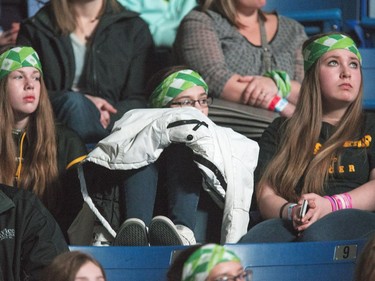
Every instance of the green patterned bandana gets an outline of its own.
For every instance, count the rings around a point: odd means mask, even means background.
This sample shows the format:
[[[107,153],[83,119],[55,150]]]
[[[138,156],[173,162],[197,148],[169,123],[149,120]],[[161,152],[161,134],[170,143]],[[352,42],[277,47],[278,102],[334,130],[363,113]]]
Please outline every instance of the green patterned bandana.
[[[38,55],[33,48],[29,47],[16,47],[6,51],[0,55],[0,79],[6,76],[13,71],[23,67],[33,67],[37,69],[42,75],[42,70],[40,61]]]
[[[349,37],[345,35],[341,34],[330,34],[317,39],[312,42],[303,50],[304,64],[304,69],[305,73],[322,55],[332,50],[339,49],[344,49],[349,51],[356,55],[361,63],[362,59],[358,49],[355,44],[353,40]]]
[[[182,277],[182,281],[204,281],[208,276],[210,272],[217,264],[230,261],[241,262],[238,256],[233,252],[227,249],[222,246],[215,244],[208,244],[203,246],[194,252],[188,259],[184,264],[183,268]]]
[[[151,107],[156,108],[164,107],[178,95],[185,90],[186,90],[195,86],[202,86],[207,94],[208,92],[208,86],[200,75],[196,72],[189,69],[178,71],[170,75],[161,82],[151,95],[149,100]]]

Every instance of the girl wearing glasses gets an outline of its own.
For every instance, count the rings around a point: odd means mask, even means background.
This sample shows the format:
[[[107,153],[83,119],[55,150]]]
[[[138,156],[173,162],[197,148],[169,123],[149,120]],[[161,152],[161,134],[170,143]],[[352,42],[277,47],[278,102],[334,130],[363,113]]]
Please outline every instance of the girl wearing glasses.
[[[126,179],[123,195],[126,208],[125,214],[128,219],[124,223],[120,229],[115,241],[115,245],[142,245],[146,244],[157,245],[191,245],[197,243],[193,232],[196,222],[196,211],[202,186],[202,178],[198,167],[194,164],[192,151],[183,144],[173,144],[165,149],[157,163],[134,171],[130,171],[131,175]],[[195,107],[207,116],[211,99],[208,95],[208,89],[206,84],[197,72],[179,66],[162,70],[155,74],[150,81],[147,88],[152,92],[149,100],[151,108],[162,108]],[[169,217],[158,216],[152,219],[159,174],[163,174],[168,196],[168,211]],[[150,225],[147,231],[146,225]],[[144,182],[148,181],[147,187]],[[179,84],[182,80],[183,85]]]
[[[114,241],[114,245],[189,245],[196,244],[194,232],[196,221],[196,214],[200,193],[203,188],[202,167],[197,166],[197,157],[204,157],[205,148],[193,150],[184,140],[172,141],[163,147],[162,153],[155,163],[149,160],[155,155],[147,149],[155,146],[160,152],[159,137],[172,139],[175,135],[166,129],[165,120],[151,129],[145,129],[144,125],[152,114],[171,116],[176,115],[176,123],[195,121],[202,123],[210,121],[194,111],[188,110],[175,111],[167,110],[143,109],[124,116],[120,127],[127,131],[138,130],[137,126],[143,128],[144,135],[137,134],[133,139],[142,143],[142,148],[134,149],[135,145],[125,145],[132,148],[122,152],[128,159],[143,153],[147,159],[143,160],[147,166],[126,171],[127,175],[124,186],[121,190],[121,195],[125,208],[123,215],[125,221],[121,226]],[[252,172],[255,167],[258,153],[258,145],[245,137],[234,132],[227,128],[221,128],[210,123],[205,126],[201,124],[202,128],[198,130],[196,134],[206,134],[210,128],[216,132],[215,136],[209,133],[205,141],[218,143],[224,141],[218,139],[218,135],[226,136],[225,144],[230,145],[236,142],[235,148],[241,147],[241,150],[229,149],[224,153],[220,144],[215,147],[210,145],[210,149],[215,151],[215,157],[221,158],[220,162],[213,163],[214,159],[207,159],[214,167],[225,170],[222,163],[226,161],[226,165],[240,174],[241,184],[233,179],[232,184],[228,184],[228,191],[230,187],[241,189],[235,193],[247,198],[237,198],[235,194],[229,199],[224,199],[228,193],[223,189],[215,194],[225,210],[227,205],[235,208],[233,204],[227,202],[242,201],[238,204],[250,205],[253,183]],[[151,108],[170,108],[193,107],[200,111],[207,117],[211,99],[208,95],[208,86],[198,73],[179,65],[159,72],[149,82],[148,89],[153,89],[149,101]],[[153,216],[157,188],[161,194],[165,195],[164,202],[168,202],[168,216]],[[239,210],[234,213],[228,210],[232,217],[237,217],[238,224],[235,233],[239,234],[241,228],[246,225],[247,211],[242,212]],[[190,136],[183,125],[175,125],[175,131],[185,139]],[[227,224],[223,223],[222,233],[227,233]],[[195,144],[198,148],[203,143],[196,140]],[[232,158],[241,159],[234,164]],[[239,172],[240,169],[247,169],[244,173]],[[181,117],[184,111],[187,115]],[[125,138],[121,133],[120,139]],[[224,179],[219,185],[223,184]]]
[[[220,245],[214,244],[205,244],[207,245],[193,246],[185,249],[178,255],[168,271],[167,276],[167,281],[252,281],[252,270],[243,267],[240,258],[232,251]]]

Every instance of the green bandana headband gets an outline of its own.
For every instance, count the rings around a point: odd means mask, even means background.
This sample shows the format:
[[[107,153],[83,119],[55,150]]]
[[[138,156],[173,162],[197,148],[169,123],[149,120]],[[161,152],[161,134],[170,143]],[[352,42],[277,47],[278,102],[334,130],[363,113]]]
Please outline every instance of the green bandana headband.
[[[0,79],[6,76],[13,71],[23,67],[33,67],[37,69],[41,74],[42,72],[41,64],[38,55],[33,48],[29,47],[16,47],[6,51],[0,55]]]
[[[188,259],[184,264],[183,268],[182,277],[182,281],[204,281],[208,276],[210,272],[217,264],[230,261],[241,262],[238,256],[233,252],[227,249],[222,246],[215,244],[208,244],[203,246],[194,252]]]
[[[328,52],[332,50],[339,49],[344,49],[349,51],[356,55],[361,63],[362,59],[358,49],[354,41],[349,37],[345,35],[341,34],[330,34],[317,39],[312,42],[303,50],[304,64],[304,68],[305,72],[323,55]]]
[[[208,92],[208,86],[200,75],[196,72],[189,69],[178,71],[170,75],[161,82],[158,86],[153,92],[150,97],[150,106],[154,108],[159,108],[165,106],[178,95],[185,90],[186,90],[195,86],[202,86],[207,94]]]

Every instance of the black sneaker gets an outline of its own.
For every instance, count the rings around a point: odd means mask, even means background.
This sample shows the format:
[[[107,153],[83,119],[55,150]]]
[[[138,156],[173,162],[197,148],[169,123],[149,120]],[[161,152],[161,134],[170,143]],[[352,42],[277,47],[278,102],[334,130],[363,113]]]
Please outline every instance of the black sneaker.
[[[147,231],[145,224],[142,220],[135,218],[129,218],[122,224],[116,236],[112,245],[115,246],[149,246],[148,236]]]

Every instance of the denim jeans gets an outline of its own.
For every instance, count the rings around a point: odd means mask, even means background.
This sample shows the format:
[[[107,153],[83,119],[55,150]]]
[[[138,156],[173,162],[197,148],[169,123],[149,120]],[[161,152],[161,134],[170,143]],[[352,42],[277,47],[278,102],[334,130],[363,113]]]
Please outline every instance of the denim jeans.
[[[161,203],[168,205],[168,217],[176,224],[181,224],[188,227],[193,231],[196,223],[196,213],[202,187],[202,177],[199,169],[193,161],[193,152],[184,145],[176,144],[172,144],[162,152],[162,159],[158,160],[157,164],[151,164],[142,168],[134,170],[126,171],[126,177],[122,194],[125,205],[125,218],[138,218],[144,221],[147,226],[151,220],[154,209],[157,187],[158,189],[158,170],[165,173],[165,181],[159,183],[163,186],[162,191],[167,193],[162,195],[162,198],[168,198]]]
[[[119,101],[114,106],[118,112],[114,114],[111,114],[111,118],[109,126],[105,129],[100,122],[100,112],[92,102],[81,93],[75,92],[65,92],[65,93],[52,99],[51,102],[54,112],[58,121],[64,124],[75,131],[85,143],[96,143],[110,134],[114,124],[118,120],[129,110],[137,108],[146,108],[146,103],[145,98],[141,96],[140,97],[136,96]]]
[[[122,191],[122,201],[124,206],[125,214],[125,219],[130,218],[136,218],[140,219],[145,222],[146,225],[149,225],[153,216],[157,188],[158,176],[158,171],[155,163],[150,165],[137,169],[125,171],[125,176],[124,187]]]
[[[202,188],[202,176],[200,171],[196,164],[193,161],[193,153],[191,149],[182,144],[173,144],[164,150],[166,178],[166,184],[168,195],[168,217],[176,224],[181,224],[193,230],[194,230],[196,223],[197,208]]]
[[[266,220],[256,225],[252,228],[240,239],[239,243],[256,243],[279,242],[291,242],[295,241],[300,242],[325,241],[344,240],[367,239],[375,233],[375,213],[354,209],[346,209],[330,213],[314,223],[307,229],[300,233],[294,230],[292,223],[293,222],[277,218]]]
[[[73,130],[78,134],[85,143],[95,143],[109,135],[110,131],[110,128],[105,129],[100,122],[100,112],[92,102],[81,93],[71,92],[66,92],[60,96],[54,97],[51,101],[54,112],[57,120]]]

